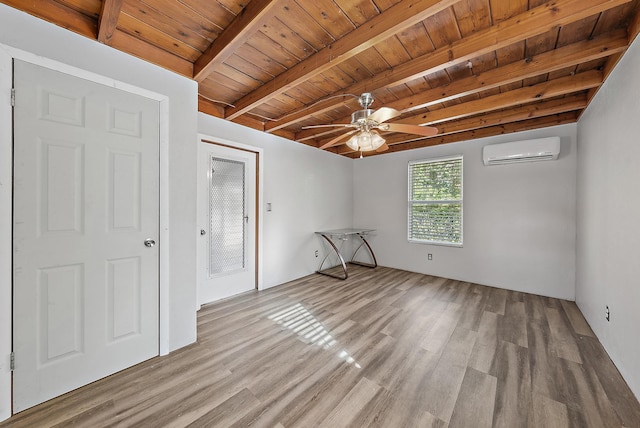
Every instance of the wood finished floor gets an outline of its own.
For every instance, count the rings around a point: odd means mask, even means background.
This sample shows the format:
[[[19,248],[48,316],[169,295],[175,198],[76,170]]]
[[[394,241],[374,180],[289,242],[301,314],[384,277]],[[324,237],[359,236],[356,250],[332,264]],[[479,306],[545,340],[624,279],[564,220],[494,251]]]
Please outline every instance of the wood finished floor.
[[[262,292],[254,292],[204,307],[198,314],[198,343],[163,357],[153,359],[14,416],[0,427],[110,427],[375,427],[640,427],[640,406],[603,349],[574,303],[381,267],[370,269],[353,266],[347,282],[315,274]]]

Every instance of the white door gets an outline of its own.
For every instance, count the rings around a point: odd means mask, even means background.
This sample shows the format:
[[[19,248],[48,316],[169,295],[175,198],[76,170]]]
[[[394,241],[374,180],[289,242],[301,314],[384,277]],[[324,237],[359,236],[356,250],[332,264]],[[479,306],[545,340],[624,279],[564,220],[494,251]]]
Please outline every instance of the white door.
[[[198,303],[203,304],[251,290],[256,289],[256,153],[231,148],[210,143],[200,142],[199,146],[198,201],[200,232],[198,251]]]
[[[13,67],[16,97],[14,110],[13,339],[15,362],[13,399],[15,413],[155,356],[159,349],[159,304],[158,243],[151,245],[158,240],[159,220],[159,105],[156,101],[16,60]]]

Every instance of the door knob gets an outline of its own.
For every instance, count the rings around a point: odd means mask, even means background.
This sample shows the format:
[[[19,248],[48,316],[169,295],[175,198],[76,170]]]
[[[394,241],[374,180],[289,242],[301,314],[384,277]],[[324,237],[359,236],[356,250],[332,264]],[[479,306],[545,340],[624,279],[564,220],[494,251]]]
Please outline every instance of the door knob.
[[[151,239],[152,238],[148,238],[144,241],[144,245],[148,247],[152,247],[156,244],[155,240]]]
[[[206,231],[203,229],[200,230],[200,235],[204,236],[205,234],[206,236]]]

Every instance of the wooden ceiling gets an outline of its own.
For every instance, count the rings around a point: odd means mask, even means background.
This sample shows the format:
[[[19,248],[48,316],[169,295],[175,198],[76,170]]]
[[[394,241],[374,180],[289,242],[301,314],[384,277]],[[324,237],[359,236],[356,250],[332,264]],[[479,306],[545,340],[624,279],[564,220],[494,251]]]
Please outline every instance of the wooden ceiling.
[[[350,122],[350,113],[360,109],[356,96],[370,91],[376,100],[371,108],[392,107],[404,113],[393,122],[436,126],[440,134],[427,138],[397,133],[384,135],[391,152],[575,122],[640,29],[639,0],[349,0],[249,0],[246,5],[244,0],[0,0],[8,5],[198,81],[200,111],[320,148],[345,130],[340,128],[302,129],[308,125]],[[326,149],[347,156],[360,156],[343,144]]]

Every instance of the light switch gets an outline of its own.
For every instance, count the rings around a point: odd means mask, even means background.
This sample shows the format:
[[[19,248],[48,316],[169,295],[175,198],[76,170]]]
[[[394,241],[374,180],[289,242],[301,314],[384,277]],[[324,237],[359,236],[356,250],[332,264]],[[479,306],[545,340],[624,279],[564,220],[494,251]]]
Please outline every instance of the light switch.
[[[270,203],[266,203],[266,210],[267,212],[271,212],[272,210],[272,204]]]

